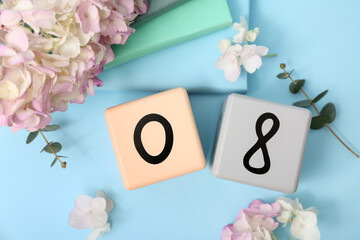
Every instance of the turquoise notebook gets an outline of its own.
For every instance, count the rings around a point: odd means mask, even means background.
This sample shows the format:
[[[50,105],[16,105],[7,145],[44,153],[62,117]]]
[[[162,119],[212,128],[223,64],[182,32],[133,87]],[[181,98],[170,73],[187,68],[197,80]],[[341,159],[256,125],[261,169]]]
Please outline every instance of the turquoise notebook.
[[[170,11],[169,11],[136,29],[135,33],[131,35],[125,45],[112,45],[115,55],[114,61],[106,65],[104,69],[112,67],[131,60],[139,58],[146,55],[160,50],[201,36],[231,25],[232,20],[226,0],[191,0]]]
[[[222,71],[214,67],[215,63],[220,55],[217,45],[219,40],[225,38],[231,38],[236,33],[230,25],[226,28],[207,35],[151,54],[106,70],[99,76],[104,82],[104,86],[98,90],[128,90],[151,91],[161,91],[177,87],[185,87],[189,92],[198,93],[224,93],[237,92],[244,93],[247,89],[247,76],[245,71],[242,72],[240,78],[235,82],[228,82],[225,78]],[[193,2],[199,2],[203,7],[202,11],[208,13],[208,18],[214,19],[217,15],[216,6],[221,5],[223,9],[229,9],[226,0],[191,0],[155,19],[142,27],[146,26],[165,17],[169,13],[175,11]],[[229,0],[230,11],[232,8],[237,14],[232,14],[234,21],[239,22],[240,16],[249,19],[249,0]],[[207,7],[212,4],[216,4],[211,7]],[[198,59],[194,65],[194,59]],[[146,36],[143,37],[146,41]]]

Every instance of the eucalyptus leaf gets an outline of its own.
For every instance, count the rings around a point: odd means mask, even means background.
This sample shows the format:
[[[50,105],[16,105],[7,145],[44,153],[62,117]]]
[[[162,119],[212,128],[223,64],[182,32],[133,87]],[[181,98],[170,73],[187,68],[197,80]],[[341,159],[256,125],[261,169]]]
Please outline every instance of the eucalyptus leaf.
[[[326,90],[324,91],[315,97],[312,101],[314,103],[318,102],[320,99],[321,99],[327,94],[328,90]]]
[[[295,80],[295,83],[293,82],[292,81],[289,87],[290,92],[294,94],[298,93],[300,90],[305,84],[305,80],[303,79],[299,80]]]
[[[37,136],[39,133],[40,132],[37,131],[33,132],[29,133],[29,134],[26,140],[26,144],[28,144],[32,142]]]
[[[42,153],[45,149],[46,148],[49,146],[47,144],[41,151]],[[54,142],[52,140],[50,143],[49,141],[49,145],[50,145]]]
[[[301,107],[305,108],[311,106],[311,103],[307,100],[303,100],[301,101],[300,101],[293,103],[294,106]]]
[[[62,145],[61,144],[57,142],[54,142],[49,145],[51,146],[55,153],[57,153],[62,149]],[[48,153],[53,153],[48,145],[44,148],[44,151]]]
[[[322,109],[320,113],[322,114],[320,115],[324,115],[329,117],[329,119],[327,123],[330,123],[334,121],[336,116],[336,109],[334,104],[333,103],[329,103],[325,105]]]
[[[287,79],[288,77],[289,76],[285,73],[279,73],[277,76],[277,78],[282,79]]]
[[[55,158],[51,164],[50,167],[53,167],[54,163],[55,164],[57,160],[56,156]]]
[[[56,142],[50,142],[49,144],[44,147],[41,151],[42,152],[44,151],[48,153],[53,153],[50,148],[49,145],[52,147],[55,153],[59,152],[62,148],[62,145],[60,143]]]
[[[54,125],[56,124],[52,125],[47,125],[45,128],[41,129],[43,132],[48,132],[55,131],[61,127],[58,125]]]
[[[312,118],[311,124],[310,128],[313,129],[321,129],[327,122],[328,124],[329,118],[329,117],[325,115],[320,115],[322,116],[317,116]]]

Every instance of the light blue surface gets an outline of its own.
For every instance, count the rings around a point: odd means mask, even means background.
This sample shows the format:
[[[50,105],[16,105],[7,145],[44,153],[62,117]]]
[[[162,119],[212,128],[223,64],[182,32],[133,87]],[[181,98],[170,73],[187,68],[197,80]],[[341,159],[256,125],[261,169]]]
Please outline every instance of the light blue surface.
[[[161,91],[178,87],[184,87],[189,91],[195,93],[228,93],[235,92],[244,93],[247,89],[247,75],[245,70],[241,75],[238,81],[234,82],[223,81],[224,72],[214,67],[216,60],[220,55],[220,51],[216,47],[220,39],[226,38],[230,38],[237,33],[231,26],[224,29],[191,41],[186,42],[175,47],[168,48],[107,70],[102,73],[99,77],[104,81],[104,86],[100,89],[105,90],[134,90]],[[248,18],[250,0],[229,0],[231,11],[234,21],[239,22],[241,16]]]
[[[256,198],[271,202],[283,194],[237,183],[214,178],[211,173],[209,164],[204,170],[133,191],[127,191],[123,187],[103,115],[104,110],[108,107],[145,96],[150,93],[97,91],[95,98],[90,96],[84,105],[71,105],[68,112],[54,114],[54,123],[62,124],[62,129],[56,133],[47,133],[49,139],[63,142],[64,147],[63,154],[70,156],[67,169],[63,170],[57,165],[50,169],[51,155],[39,152],[45,143],[39,137],[32,145],[25,145],[26,131],[13,134],[6,128],[0,128],[0,154],[1,158],[0,179],[2,194],[0,201],[0,240],[43,240],[86,239],[87,230],[78,231],[67,224],[68,215],[73,207],[73,200],[80,194],[94,195],[98,189],[103,189],[115,203],[115,210],[109,214],[113,229],[101,239],[108,240],[122,239],[181,240],[195,239],[214,240],[220,239],[221,227],[234,220],[239,210]],[[325,89],[330,89],[328,96],[318,104],[320,108],[328,101],[335,102],[339,114],[332,126],[345,140],[360,150],[360,99],[359,90],[360,84],[358,71],[360,48],[360,1],[354,1],[259,1],[251,1],[251,21],[253,26],[259,26],[262,31],[257,43],[270,47],[271,52],[279,52],[279,57],[265,60],[262,69],[249,77],[249,88],[248,95],[281,103],[290,103],[303,97],[291,95],[288,91],[288,82],[277,80],[275,76],[279,71],[279,63],[284,61],[296,68],[294,76],[308,79],[306,89],[312,97]],[[298,191],[290,197],[299,197],[305,207],[315,206],[320,210],[319,226],[323,239],[358,239],[360,187],[360,160],[353,157],[327,130],[310,131]],[[205,152],[209,153],[220,108],[225,95],[216,96],[192,95],[191,101]],[[283,239],[289,239],[289,235],[280,228],[275,233]],[[211,55],[218,51],[213,42],[209,42],[207,46]],[[199,76],[210,69],[198,69],[193,76]],[[192,76],[183,69],[184,74]]]

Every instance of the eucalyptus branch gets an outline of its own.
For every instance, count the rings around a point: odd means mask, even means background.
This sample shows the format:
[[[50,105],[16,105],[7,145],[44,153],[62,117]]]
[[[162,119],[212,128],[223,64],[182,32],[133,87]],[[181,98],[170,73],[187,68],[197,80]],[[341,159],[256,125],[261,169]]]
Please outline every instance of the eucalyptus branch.
[[[335,118],[336,112],[335,107],[332,103],[328,103],[320,112],[315,104],[318,101],[324,96],[325,96],[328,90],[321,93],[313,99],[310,98],[308,94],[304,91],[303,87],[305,83],[305,80],[294,80],[291,76],[292,70],[290,73],[286,71],[286,66],[283,62],[280,66],[284,73],[279,74],[277,78],[284,79],[289,78],[292,83],[290,86],[290,90],[292,93],[296,93],[300,91],[304,94],[307,100],[305,100],[294,103],[295,106],[304,107],[312,106],[318,115],[312,119],[311,128],[314,129],[319,129],[324,126],[328,128],[331,133],[337,138],[339,142],[358,158],[360,156],[352,150],[333,130],[329,125]]]
[[[64,162],[60,160],[59,156],[58,156],[51,145],[48,141],[44,134],[43,134],[42,130],[39,130],[40,133],[46,142],[47,144],[47,146],[55,156],[55,159],[60,162],[62,168],[66,168],[66,163],[64,160]]]
[[[272,53],[274,54],[268,54],[262,57],[275,57],[279,55],[276,53]]]
[[[45,136],[43,132],[48,132],[55,131],[61,127],[58,125],[47,125],[46,127],[37,131],[29,133],[29,134],[26,141],[27,144],[31,143],[38,135],[40,133],[44,139],[46,143],[46,145],[41,151],[41,152],[45,151],[46,152],[54,155],[55,157],[50,166],[51,168],[58,160],[61,165],[62,168],[66,168],[66,162],[61,160],[60,158],[68,158],[65,156],[61,156],[56,153],[61,152],[62,146],[59,142],[49,142]]]

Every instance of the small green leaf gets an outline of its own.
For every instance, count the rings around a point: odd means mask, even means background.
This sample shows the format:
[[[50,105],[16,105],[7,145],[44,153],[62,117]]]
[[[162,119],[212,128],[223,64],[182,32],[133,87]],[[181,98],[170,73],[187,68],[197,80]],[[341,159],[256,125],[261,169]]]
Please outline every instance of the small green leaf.
[[[42,153],[45,149],[46,148],[49,146],[47,144],[41,151]],[[53,141],[52,141],[48,143],[50,144],[49,145],[53,143]]]
[[[60,156],[60,155],[57,157],[62,158],[69,158],[66,156]]]
[[[329,103],[327,104],[323,107],[323,108],[320,113],[322,114],[320,115],[324,115],[329,117],[329,119],[327,123],[330,123],[334,121],[336,116],[336,109],[333,103]]]
[[[284,73],[286,72],[280,73],[276,76],[280,79],[287,79],[289,75],[290,77],[291,75],[292,74],[294,70],[291,70],[288,74]]]
[[[37,136],[39,132],[37,131],[33,132],[29,133],[29,134],[26,140],[26,144],[28,144],[32,142]]]
[[[58,125],[54,125],[56,124],[52,125],[47,125],[45,128],[41,129],[42,131],[47,132],[55,131],[61,127]]]
[[[312,118],[311,124],[310,128],[313,129],[320,129],[329,121],[329,117],[324,115],[320,116],[317,116]]]
[[[311,103],[307,100],[303,100],[301,101],[300,101],[293,103],[294,106],[301,107],[305,108],[311,106]]]
[[[288,77],[289,76],[285,73],[279,73],[277,76],[277,78],[282,79],[287,79]]]
[[[55,158],[51,164],[50,167],[53,167],[54,163],[55,164],[57,160],[56,156]]]
[[[62,145],[60,143],[56,142],[52,142],[48,144],[51,146],[55,153],[57,153],[62,149]],[[44,151],[48,153],[53,153],[48,145],[46,145],[41,152]]]
[[[305,81],[303,78],[302,80],[298,80],[294,81],[296,82],[296,84],[293,82],[292,81],[289,87],[290,92],[294,94],[298,93],[303,86],[304,86],[305,82]]]
[[[328,90],[326,90],[324,91],[315,97],[312,101],[314,103],[316,103],[317,102],[327,94]]]

